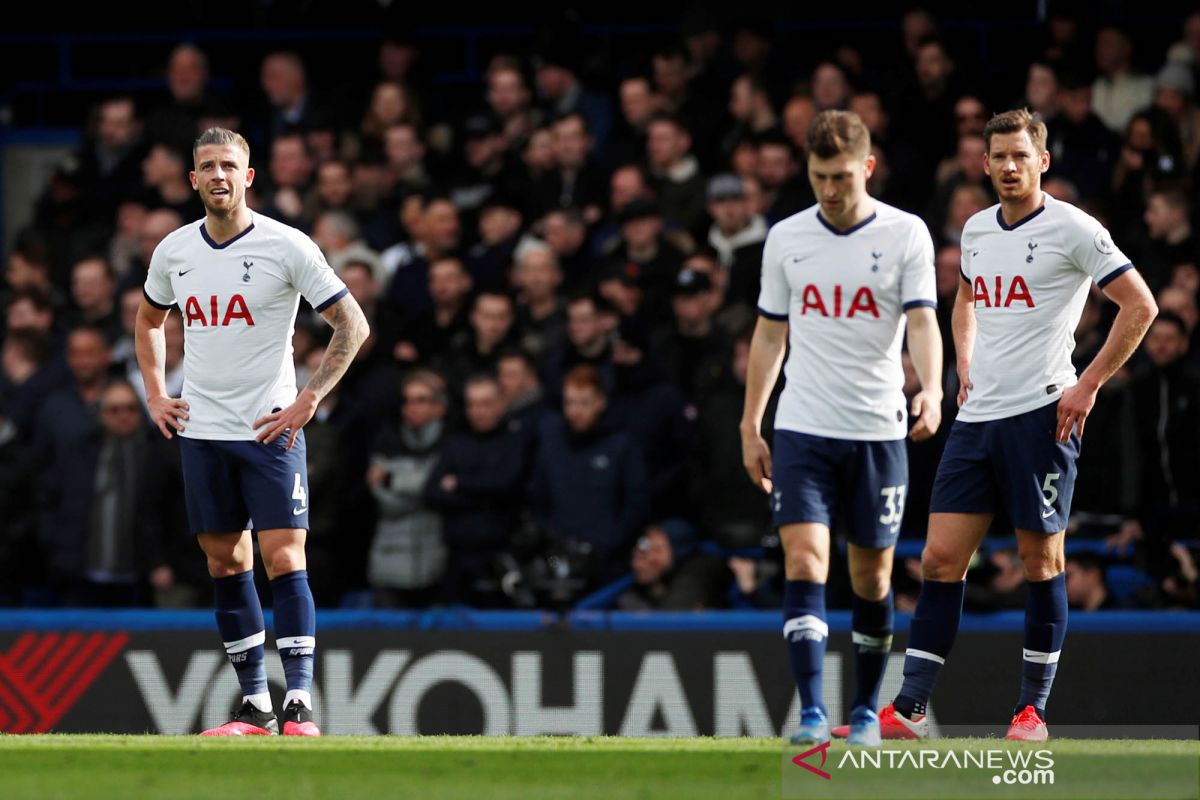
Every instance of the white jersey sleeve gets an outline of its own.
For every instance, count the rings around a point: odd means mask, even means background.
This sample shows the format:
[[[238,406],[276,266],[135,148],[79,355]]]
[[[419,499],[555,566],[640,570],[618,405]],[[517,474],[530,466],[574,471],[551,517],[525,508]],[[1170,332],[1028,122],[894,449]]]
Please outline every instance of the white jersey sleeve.
[[[175,293],[170,278],[169,258],[167,254],[169,246],[168,239],[164,239],[155,249],[152,256],[143,290],[146,297],[153,305],[160,309],[167,309],[176,303]]]
[[[1071,251],[1075,264],[1095,281],[1101,287],[1125,272],[1133,268],[1131,261],[1114,243],[1110,234],[1098,221],[1086,214],[1080,213],[1072,216],[1077,230],[1072,231],[1073,245]]]
[[[329,265],[320,249],[309,237],[301,234],[289,237],[285,240],[290,251],[284,261],[293,285],[316,311],[321,312],[333,304],[348,292],[346,286]]]
[[[761,315],[777,321],[787,321],[791,300],[791,292],[782,261],[783,254],[780,249],[780,237],[773,227],[767,237],[763,250],[761,276],[761,285],[758,308]]]
[[[919,307],[937,308],[936,293],[936,283],[933,241],[926,226],[918,220],[912,224],[912,238],[909,251],[902,266],[901,275],[901,301],[904,311]]]

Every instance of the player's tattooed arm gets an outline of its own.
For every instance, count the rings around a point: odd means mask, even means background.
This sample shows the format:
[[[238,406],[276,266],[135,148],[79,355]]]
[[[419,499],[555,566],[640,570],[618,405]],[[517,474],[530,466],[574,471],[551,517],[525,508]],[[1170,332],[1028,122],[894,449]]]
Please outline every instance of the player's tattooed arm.
[[[365,316],[355,299],[349,293],[320,314],[334,328],[334,332],[317,369],[306,388],[314,393],[318,400],[323,399],[348,369],[369,334],[369,326]]]
[[[337,302],[320,313],[335,331],[317,369],[305,389],[301,391],[292,405],[267,415],[255,422],[256,440],[263,443],[272,442],[284,433],[288,434],[287,449],[292,448],[301,429],[314,415],[320,402],[346,372],[369,333],[368,323],[360,307],[350,294],[346,294]]]

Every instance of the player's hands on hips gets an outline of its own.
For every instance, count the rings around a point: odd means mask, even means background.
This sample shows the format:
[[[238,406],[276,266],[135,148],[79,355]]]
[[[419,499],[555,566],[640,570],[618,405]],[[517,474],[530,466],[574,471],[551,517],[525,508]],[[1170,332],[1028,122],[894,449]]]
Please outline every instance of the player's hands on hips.
[[[938,430],[941,420],[941,404],[944,394],[938,389],[926,389],[916,394],[913,398],[911,406],[911,415],[916,421],[909,435],[914,442],[924,441],[932,437]]]
[[[770,494],[772,487],[771,475],[772,471],[772,463],[771,454],[766,442],[759,432],[743,428],[741,432],[744,466],[752,482],[766,493]]]
[[[181,399],[162,396],[148,397],[147,402],[150,412],[151,421],[168,440],[174,437],[172,431],[183,431],[184,427],[180,421],[189,419],[188,411],[189,407],[187,403]]]
[[[253,424],[255,429],[263,428],[256,436],[256,441],[266,444],[273,441],[286,431],[290,430],[286,449],[291,450],[301,429],[315,414],[319,401],[315,393],[308,389],[304,389],[299,394],[295,402],[285,408],[262,417]]]
[[[1065,389],[1059,401],[1057,412],[1056,438],[1058,442],[1065,443],[1069,441],[1073,429],[1077,426],[1080,437],[1083,435],[1085,422],[1094,405],[1098,389],[1092,388],[1081,382]]]
[[[959,382],[959,387],[957,395],[957,405],[960,409],[964,405],[967,399],[969,390],[974,388],[970,379],[969,372],[969,365],[959,365],[957,371]]]

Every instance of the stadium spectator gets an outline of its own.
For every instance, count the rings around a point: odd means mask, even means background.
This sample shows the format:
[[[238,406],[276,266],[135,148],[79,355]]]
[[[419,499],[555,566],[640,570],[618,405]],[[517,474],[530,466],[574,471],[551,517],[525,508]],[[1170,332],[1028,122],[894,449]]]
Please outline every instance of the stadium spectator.
[[[416,369],[405,378],[402,389],[403,405],[399,422],[386,426],[371,457],[366,480],[379,507],[379,517],[368,555],[367,578],[373,592],[373,603],[379,607],[421,608],[430,605],[438,595],[447,557],[442,531],[442,518],[424,499],[424,488],[438,458],[443,438],[448,399],[445,381],[436,372]]]
[[[546,48],[534,58],[536,88],[550,118],[560,118],[577,111],[586,121],[586,129],[590,136],[592,151],[598,156],[604,156],[613,128],[613,114],[610,99],[584,87],[579,78],[576,65],[577,56],[565,41]]]
[[[70,288],[73,305],[72,313],[68,314],[66,324],[71,328],[87,325],[100,329],[111,346],[121,334],[120,316],[116,307],[116,279],[111,267],[101,256],[84,258],[72,267]]]
[[[579,212],[571,208],[549,212],[541,221],[541,235],[545,244],[552,251],[563,274],[563,289],[569,293],[585,288],[594,277],[591,273],[592,263],[587,244],[588,228]],[[614,181],[620,171],[614,174]]]
[[[466,252],[466,264],[477,289],[503,292],[508,290],[510,281],[509,274],[516,250],[520,242],[524,219],[517,200],[498,193],[493,195],[482,205],[478,219],[478,241]]]
[[[1097,32],[1095,44],[1095,62],[1098,74],[1092,85],[1093,106],[1096,114],[1111,131],[1118,132],[1123,130],[1133,114],[1149,105],[1153,97],[1154,83],[1152,78],[1138,73],[1132,68],[1133,44],[1127,33],[1117,26],[1104,26]]]
[[[662,100],[662,112],[674,116],[688,136],[690,148],[701,162],[706,162],[712,155],[718,143],[719,133],[724,122],[722,105],[716,98],[695,90],[691,84],[696,75],[696,67],[688,50],[678,42],[668,42],[654,52],[651,59],[653,83]]]
[[[175,211],[184,219],[190,221],[203,217],[203,210],[188,180],[189,160],[185,155],[186,151],[180,151],[164,143],[154,143],[141,163],[142,181],[145,190],[141,197],[143,204],[150,209],[164,208]]]
[[[160,142],[180,151],[189,150],[201,130],[217,118],[231,115],[233,111],[227,102],[209,88],[210,69],[207,55],[195,45],[186,43],[173,49],[168,59],[166,76],[169,99],[155,106],[147,116],[145,123],[145,138],[151,142]]]
[[[603,173],[590,153],[592,149],[592,137],[585,115],[576,111],[558,118],[551,127],[555,166],[533,184],[532,212],[539,217],[552,210],[577,209],[587,223],[594,223],[600,219],[605,183]]]
[[[707,242],[716,250],[718,263],[725,275],[728,289],[726,301],[731,304],[739,303],[753,309],[758,299],[762,249],[766,238],[767,228],[766,220],[760,215],[754,213],[747,198],[745,184],[741,178],[732,174],[722,174],[710,180],[707,188],[708,212],[714,221],[708,232]]]
[[[566,308],[567,322],[567,340],[556,350],[549,353],[542,363],[542,384],[547,388],[549,402],[557,406],[561,399],[561,388],[567,374],[575,367],[581,365],[590,365],[599,369],[606,396],[612,385],[611,340],[603,319],[600,302],[590,294],[585,293],[576,295],[568,300]]]
[[[797,163],[797,150],[788,138],[776,132],[768,132],[758,138],[756,176],[762,191],[762,204],[768,224],[773,224],[811,205],[814,201],[811,188]]]
[[[628,550],[641,529],[650,508],[649,480],[636,438],[614,427],[606,417],[607,395],[598,370],[583,363],[567,373],[562,385],[562,414],[549,417],[541,427],[529,494],[531,510],[551,545],[572,555],[579,563],[585,585],[597,586],[618,576],[626,567]]]
[[[1058,95],[1059,91],[1058,76],[1053,65],[1042,60],[1035,60],[1028,67],[1023,100],[1021,104],[1045,120],[1052,118],[1058,111]],[[1117,131],[1123,131],[1125,126],[1123,124]]]
[[[536,358],[560,347],[566,338],[566,317],[565,304],[558,292],[563,280],[563,276],[554,252],[548,248],[528,248],[518,261],[513,272],[513,284],[517,292],[517,330],[521,346]]]
[[[529,445],[533,445],[538,426],[548,411],[535,360],[528,352],[518,348],[509,348],[500,353],[497,366],[497,377],[504,404],[506,424],[511,428],[521,430],[525,435]]]
[[[721,380],[698,406],[696,429],[696,446],[689,466],[692,503],[703,536],[712,538],[719,546],[730,548],[758,547],[771,530],[770,508],[761,491],[748,480],[741,465],[741,444],[738,430],[744,399],[750,336],[744,334],[735,341],[730,357],[730,367],[723,375]],[[764,417],[764,436],[771,438],[775,402],[773,398]]]
[[[711,255],[699,253],[690,258],[678,274],[672,292],[672,323],[657,331],[652,350],[662,365],[666,378],[681,390],[690,401],[696,402],[710,391],[722,378],[730,359],[733,338],[715,322],[716,311],[720,304],[718,291],[709,275],[699,269],[690,268],[692,262],[707,261],[711,264]]]
[[[1187,193],[1180,188],[1172,187],[1152,191],[1148,197],[1144,219],[1147,231],[1147,239],[1139,258],[1139,269],[1145,273],[1149,284],[1156,290],[1171,282],[1173,268],[1178,264],[1193,263],[1200,257],[1200,243],[1193,231],[1191,221],[1191,202]]]
[[[1200,524],[1200,374],[1188,360],[1188,331],[1183,320],[1169,310],[1163,310],[1150,328],[1143,346],[1148,361],[1130,384],[1138,461],[1141,468],[1138,518],[1145,533],[1147,552],[1153,572],[1160,577],[1166,574],[1169,562],[1168,548],[1171,541],[1192,537]]]
[[[167,543],[186,536],[178,497],[182,492],[182,475],[169,443],[146,425],[138,399],[129,384],[117,381],[105,387],[98,397],[99,425],[71,442],[72,457],[60,460],[53,480],[43,484],[40,541],[46,554],[50,583],[65,605],[114,607],[150,605],[152,588],[164,590],[173,586],[174,576],[164,557]]]
[[[675,236],[668,237],[664,232],[664,221],[661,209],[656,202],[648,199],[636,199],[619,208],[617,218],[620,228],[620,242],[609,256],[612,262],[634,265],[639,284],[646,296],[645,305],[652,315],[666,311],[668,304],[668,291],[686,253],[676,242],[680,239]]]
[[[265,198],[263,213],[287,223],[299,226],[304,229],[309,228],[313,220],[304,217],[305,209],[304,198],[310,189],[315,165],[303,136],[299,133],[283,133],[272,140],[265,185],[256,187],[256,192]]]
[[[631,561],[634,584],[616,598],[616,608],[628,611],[698,611],[725,607],[732,576],[728,567],[714,554],[697,550],[696,532],[687,521],[672,519],[648,527],[634,545]]]
[[[703,218],[705,180],[696,157],[690,153],[693,139],[680,118],[662,112],[651,120],[647,129],[647,158],[652,184],[667,224],[690,233],[698,230]]]
[[[290,133],[301,132],[320,127],[330,115],[328,109],[322,105],[310,90],[304,63],[295,52],[279,51],[268,55],[262,62],[260,73],[260,85],[268,103],[267,114],[262,123],[257,146],[272,145],[276,139]]]
[[[457,347],[461,346],[470,337],[469,309],[472,280],[459,258],[443,257],[432,262],[429,267],[428,288],[433,307],[419,315],[400,331],[399,340],[393,349],[393,355],[398,361],[410,363],[421,362],[428,364],[448,356]]]
[[[779,119],[772,104],[767,85],[761,77],[747,73],[737,77],[731,84],[728,107],[728,111],[733,122],[723,137],[721,143],[721,155],[726,160],[731,156],[739,141],[778,127]]]
[[[142,125],[137,115],[137,109],[134,99],[128,96],[117,96],[101,102],[95,112],[95,124],[88,142],[79,152],[81,180],[89,194],[89,202],[101,208],[112,209],[121,201],[130,198],[141,181],[141,165],[145,150],[142,137]],[[160,137],[151,141],[167,141]]]
[[[458,343],[453,343],[450,352],[443,359],[443,372],[456,398],[461,397],[467,381],[473,375],[481,373],[494,374],[500,352],[507,346],[515,344],[515,314],[513,299],[507,293],[491,291],[476,294],[468,320],[470,328],[470,334]]]
[[[20,431],[5,409],[5,392],[0,392],[0,518],[5,521],[0,527],[0,607],[23,605],[25,588],[40,585],[44,580],[44,560],[37,542],[37,495],[35,489],[37,470],[32,455],[22,440]],[[9,378],[9,371],[11,338],[3,343],[5,381]]]
[[[1051,154],[1050,174],[1067,179],[1078,188],[1082,198],[1089,199],[1104,195],[1108,188],[1110,171],[1117,157],[1118,138],[1092,109],[1092,86],[1082,81],[1078,76],[1068,73],[1060,76],[1057,103],[1057,113],[1047,121],[1047,147]]]
[[[540,115],[532,108],[532,95],[521,69],[515,61],[505,58],[496,58],[490,64],[486,74],[486,101],[493,116],[499,121],[507,152],[513,153],[518,143],[524,141],[540,122]]]
[[[1189,71],[1183,64],[1167,63],[1156,76],[1154,84],[1154,108],[1164,113],[1175,127],[1178,133],[1186,166],[1194,167],[1200,157],[1200,110],[1194,102],[1196,85],[1193,71]]]
[[[426,484],[425,497],[429,505],[440,512],[443,518],[443,536],[448,552],[446,572],[442,580],[442,599],[447,602],[486,607],[497,603],[499,599],[479,586],[492,575],[497,558],[508,546],[519,521],[527,470],[527,441],[523,430],[505,423],[505,402],[498,380],[490,375],[477,374],[466,381],[464,401],[468,430],[448,437],[440,449],[440,456]]]
[[[388,305],[404,319],[412,319],[427,310],[433,304],[428,289],[428,272],[431,263],[445,256],[453,256],[458,251],[462,229],[456,207],[447,197],[432,197],[427,200],[418,201],[410,230],[411,242],[402,242],[386,249],[381,255],[385,268],[391,279],[386,296]]]
[[[1066,589],[1069,607],[1074,610],[1085,611],[1097,611],[1117,608],[1118,604],[1106,585],[1103,564],[1099,557],[1092,553],[1082,552],[1069,555],[1066,559]]]

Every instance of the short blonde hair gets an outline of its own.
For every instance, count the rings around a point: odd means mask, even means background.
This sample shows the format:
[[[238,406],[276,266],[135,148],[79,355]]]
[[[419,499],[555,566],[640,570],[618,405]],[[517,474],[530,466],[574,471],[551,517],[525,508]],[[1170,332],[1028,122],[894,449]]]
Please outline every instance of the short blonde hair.
[[[224,146],[231,145],[239,147],[249,159],[250,149],[247,141],[241,134],[225,128],[213,127],[205,130],[195,141],[193,145],[193,159],[194,161],[201,146],[212,145]]]
[[[827,110],[818,114],[807,133],[805,146],[806,154],[823,159],[833,158],[844,153],[863,158],[870,154],[871,144],[869,131],[858,115],[850,111]]]

